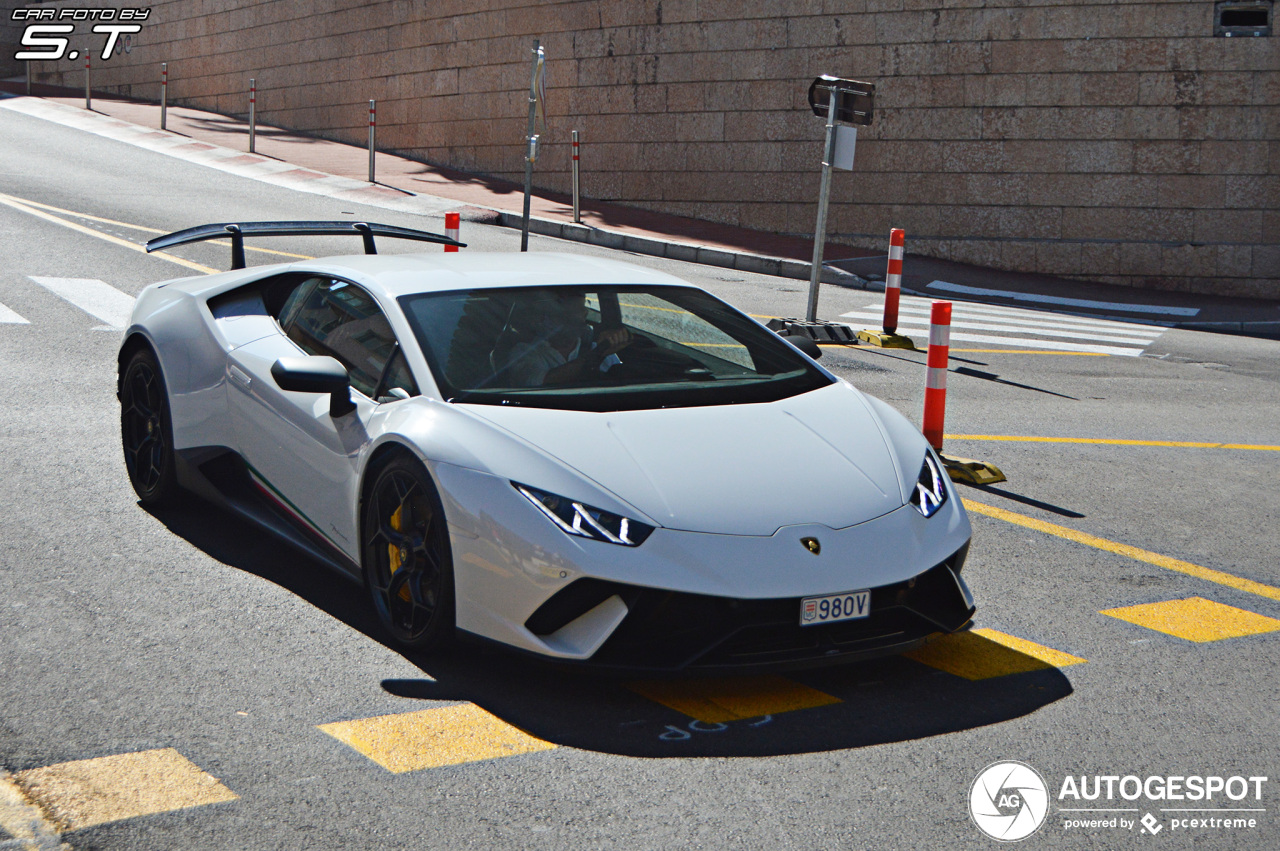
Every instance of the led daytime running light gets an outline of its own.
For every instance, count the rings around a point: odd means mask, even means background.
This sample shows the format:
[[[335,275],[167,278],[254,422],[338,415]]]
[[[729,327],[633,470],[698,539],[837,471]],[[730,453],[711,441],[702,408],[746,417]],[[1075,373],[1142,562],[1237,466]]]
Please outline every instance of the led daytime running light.
[[[917,482],[908,501],[926,518],[933,516],[947,500],[947,490],[939,464],[931,451],[925,457]]]
[[[630,547],[639,546],[655,530],[652,526],[547,492],[513,482],[514,487],[566,534]]]

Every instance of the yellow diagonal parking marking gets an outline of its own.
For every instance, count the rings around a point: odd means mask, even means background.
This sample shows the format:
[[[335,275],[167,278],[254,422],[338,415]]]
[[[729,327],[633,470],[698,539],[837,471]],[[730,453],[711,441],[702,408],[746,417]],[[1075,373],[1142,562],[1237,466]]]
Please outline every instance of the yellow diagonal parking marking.
[[[1208,448],[1271,451],[1280,451],[1280,445],[1259,445],[1205,442],[1142,440],[1028,436],[999,435],[947,434],[943,438],[951,440],[1021,442],[1086,444],[1097,445],[1145,446],[1180,448]]]
[[[965,499],[962,504],[970,511],[999,519],[1089,546],[1111,552],[1204,580],[1272,599],[1280,600],[1280,588],[1233,575],[1106,539],[999,508]]]
[[[945,636],[903,655],[922,663],[969,680],[978,680],[1086,663],[1085,659],[992,629],[981,628]]]
[[[14,777],[22,790],[65,830],[75,830],[134,817],[236,800],[238,796],[216,779],[203,771],[171,747],[64,763],[17,773]]]
[[[1280,631],[1280,620],[1198,597],[1103,610],[1102,614],[1193,642],[1202,643]]]
[[[840,703],[836,697],[779,676],[756,676],[664,681],[643,681],[628,683],[629,689],[649,699],[703,722],[721,723]]]
[[[341,741],[392,773],[401,773],[554,749],[556,745],[530,735],[472,704],[460,704],[439,708],[319,725],[319,729]]]

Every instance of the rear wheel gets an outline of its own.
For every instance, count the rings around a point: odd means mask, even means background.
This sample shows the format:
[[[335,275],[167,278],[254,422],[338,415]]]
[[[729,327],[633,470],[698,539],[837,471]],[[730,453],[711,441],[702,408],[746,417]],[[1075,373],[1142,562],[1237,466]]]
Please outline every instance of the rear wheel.
[[[366,501],[362,525],[362,560],[365,582],[380,623],[399,645],[418,650],[437,650],[451,643],[455,628],[455,606],[451,550],[442,505],[429,475],[416,460],[401,456],[377,471]]]
[[[166,387],[157,361],[149,350],[143,349],[133,355],[126,366],[121,385],[121,435],[126,466],[131,484],[143,505],[156,505],[177,500],[181,493],[177,481],[170,410]]]

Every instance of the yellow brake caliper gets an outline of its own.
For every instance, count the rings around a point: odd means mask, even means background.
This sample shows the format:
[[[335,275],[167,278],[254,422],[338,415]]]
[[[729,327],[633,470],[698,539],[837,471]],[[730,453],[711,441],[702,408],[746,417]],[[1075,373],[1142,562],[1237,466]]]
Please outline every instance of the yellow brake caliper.
[[[400,547],[393,543],[388,543],[388,549],[390,564],[390,572],[392,576],[399,570],[403,562]],[[405,506],[401,504],[391,516],[390,525],[393,530],[398,532],[402,531],[402,514]],[[410,590],[407,584],[398,591],[398,595],[404,602],[411,602]]]

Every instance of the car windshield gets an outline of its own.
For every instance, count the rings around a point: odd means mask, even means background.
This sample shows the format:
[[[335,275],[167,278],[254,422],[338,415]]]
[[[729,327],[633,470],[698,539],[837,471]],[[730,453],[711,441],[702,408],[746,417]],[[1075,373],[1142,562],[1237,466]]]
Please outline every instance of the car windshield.
[[[773,334],[712,295],[693,287],[601,285],[470,290],[403,296],[399,300],[445,398],[449,401],[595,411],[629,410],[774,401],[828,385],[834,380]]]

